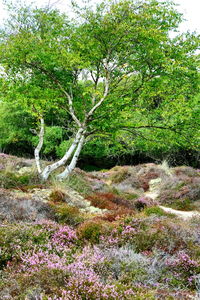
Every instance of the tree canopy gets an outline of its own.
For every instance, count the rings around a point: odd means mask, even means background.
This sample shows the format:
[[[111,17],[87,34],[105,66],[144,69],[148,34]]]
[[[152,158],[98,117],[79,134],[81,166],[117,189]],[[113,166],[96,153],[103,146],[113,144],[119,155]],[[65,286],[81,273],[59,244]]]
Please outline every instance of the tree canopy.
[[[177,34],[174,38],[171,32],[176,32],[182,19],[181,14],[177,12],[173,3],[150,0],[140,1],[125,0],[121,1],[104,1],[93,9],[89,8],[78,10],[78,17],[70,20],[67,15],[51,9],[38,9],[31,7],[24,7],[14,12],[1,32],[0,54],[3,71],[1,77],[1,88],[2,100],[12,104],[40,124],[38,156],[45,141],[43,122],[49,126],[53,126],[54,137],[58,136],[57,141],[62,142],[62,147],[56,145],[58,154],[63,153],[63,157],[57,162],[62,162],[45,171],[45,178],[59,166],[65,164],[71,158],[71,162],[61,176],[66,176],[74,167],[84,144],[86,151],[94,153],[106,149],[105,153],[114,156],[113,152],[124,153],[140,149],[147,152],[152,147],[159,152],[160,143],[165,144],[162,151],[172,148],[186,148],[198,151],[200,145],[199,138],[199,99],[197,95],[199,91],[199,57],[196,52],[200,40],[198,34]],[[46,148],[51,147],[46,144]]]

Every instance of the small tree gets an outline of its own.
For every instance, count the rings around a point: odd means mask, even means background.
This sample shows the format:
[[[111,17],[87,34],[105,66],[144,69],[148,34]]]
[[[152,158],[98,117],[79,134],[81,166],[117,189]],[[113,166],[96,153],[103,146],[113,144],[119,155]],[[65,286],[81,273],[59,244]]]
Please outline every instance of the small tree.
[[[102,129],[102,122],[104,122],[107,129],[115,130],[112,125],[125,126],[122,120],[128,118],[130,113],[137,114],[137,109],[145,108],[148,102],[154,100],[157,95],[161,95],[157,102],[172,101],[181,95],[186,97],[196,90],[197,74],[196,58],[194,54],[197,47],[198,38],[192,35],[182,36],[173,39],[169,37],[169,33],[177,28],[181,20],[181,15],[177,13],[171,3],[161,3],[155,0],[139,1],[124,0],[104,2],[96,6],[95,10],[86,8],[80,13],[78,21],[68,20],[67,16],[55,10],[23,8],[13,15],[2,36],[1,43],[1,61],[7,76],[2,90],[8,98],[14,98],[35,115],[40,122],[39,142],[35,150],[35,158],[38,171],[43,180],[47,180],[50,174],[60,167],[68,163],[64,171],[57,176],[61,180],[68,176],[75,167],[83,146],[88,136]],[[66,122],[72,122],[74,135],[63,157],[56,162],[42,169],[40,161],[40,152],[43,145],[45,129],[45,113],[49,107],[56,109],[64,109],[66,113]],[[112,116],[107,120],[110,111]],[[100,123],[101,128],[97,128]]]

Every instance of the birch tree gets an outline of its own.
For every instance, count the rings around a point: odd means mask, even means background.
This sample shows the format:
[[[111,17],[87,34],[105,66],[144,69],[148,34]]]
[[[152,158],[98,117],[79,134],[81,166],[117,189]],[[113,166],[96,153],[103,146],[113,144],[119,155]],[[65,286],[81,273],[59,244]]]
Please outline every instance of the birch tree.
[[[47,180],[51,174],[61,166],[65,166],[65,170],[56,177],[60,180],[65,179],[74,169],[82,149],[89,136],[97,131],[93,126],[100,119],[113,129],[108,119],[109,113],[113,111],[116,118],[121,115],[122,110],[127,107],[132,111],[137,110],[137,102],[145,106],[141,99],[149,99],[139,96],[148,93],[152,83],[158,87],[159,82],[162,78],[161,86],[166,86],[166,93],[172,93],[173,89],[170,84],[170,78],[180,87],[180,78],[182,85],[190,79],[196,82],[197,72],[192,54],[197,47],[197,38],[191,35],[174,39],[169,37],[169,32],[176,30],[181,20],[181,15],[176,12],[172,3],[161,3],[155,0],[139,1],[125,1],[102,2],[93,9],[80,10],[76,20],[69,20],[67,16],[56,10],[25,8],[15,11],[1,36],[1,59],[7,78],[8,90],[4,88],[4,93],[10,94],[17,101],[34,113],[38,120],[40,125],[38,136],[39,141],[35,151],[36,165],[42,180]],[[45,167],[41,167],[40,154],[45,136],[45,112],[49,106],[55,109],[62,109],[66,114],[66,123],[71,125],[73,133],[70,145],[61,159]],[[180,60],[180,52],[176,51],[181,48],[190,40],[190,47],[186,48]],[[117,90],[120,90],[120,95],[116,96]],[[183,76],[178,78],[177,73]],[[188,58],[184,62],[183,57]]]

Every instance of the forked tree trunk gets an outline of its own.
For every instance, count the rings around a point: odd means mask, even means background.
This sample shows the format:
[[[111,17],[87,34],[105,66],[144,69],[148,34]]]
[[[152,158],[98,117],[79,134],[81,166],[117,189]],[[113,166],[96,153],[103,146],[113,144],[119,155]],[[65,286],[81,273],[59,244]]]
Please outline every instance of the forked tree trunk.
[[[60,173],[57,177],[58,180],[62,180],[68,177],[71,172],[73,171],[76,166],[77,162],[78,159],[84,143],[85,137],[83,134],[78,144],[75,152],[70,163],[65,169],[62,173]]]
[[[72,144],[69,149],[68,149],[63,157],[63,158],[56,162],[46,167],[45,168],[42,172],[41,175],[42,180],[45,181],[46,181],[51,173],[58,168],[66,164],[67,161],[69,160],[75,150],[75,154],[76,153],[75,149],[79,147],[80,143],[80,142],[83,138],[84,141],[84,130],[85,129],[81,128],[77,131],[77,133]],[[69,167],[71,165],[70,163]],[[80,155],[80,152],[79,153]],[[70,168],[71,170],[71,167]]]
[[[89,112],[85,114],[85,118],[82,124],[78,118],[75,113],[73,106],[73,97],[65,90],[63,88],[60,83],[56,82],[62,91],[66,96],[68,100],[69,110],[71,116],[74,121],[79,128],[72,144],[66,152],[64,156],[58,161],[52,164],[45,167],[43,171],[41,168],[39,155],[43,145],[44,135],[44,121],[41,117],[41,127],[39,135],[39,141],[38,145],[35,150],[35,158],[38,171],[42,180],[46,181],[51,173],[60,167],[66,164],[67,161],[72,157],[70,164],[66,167],[64,171],[57,176],[58,179],[61,180],[65,179],[74,169],[76,165],[85,140],[86,130],[86,125],[89,120],[94,113],[103,102],[108,94],[109,86],[107,64],[106,67],[106,74],[105,82],[104,93],[100,100],[95,104],[95,98],[93,98],[92,103],[92,107]]]

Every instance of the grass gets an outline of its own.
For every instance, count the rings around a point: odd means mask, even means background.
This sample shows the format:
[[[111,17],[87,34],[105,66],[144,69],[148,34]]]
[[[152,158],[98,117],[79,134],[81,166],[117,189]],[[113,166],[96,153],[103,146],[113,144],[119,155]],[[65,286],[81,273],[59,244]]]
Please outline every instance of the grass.
[[[146,216],[148,216],[155,215],[160,217],[165,216],[170,217],[174,218],[172,217],[177,217],[173,214],[167,213],[163,211],[160,207],[156,206],[152,207],[148,207],[143,210],[145,211],[143,211]]]
[[[0,171],[0,188],[10,189],[19,188],[26,186],[38,184],[40,183],[40,181],[37,174],[36,173],[21,175],[17,174],[13,172],[2,170],[4,171]]]
[[[171,203],[171,208],[179,210],[187,211],[191,211],[196,209],[195,205],[194,204],[190,199],[186,198],[184,199],[178,199],[177,201],[177,199],[173,201],[172,205]]]
[[[90,185],[86,177],[82,174],[80,174],[75,171],[74,171],[70,176],[63,181],[62,182],[57,180],[56,179],[55,177],[51,177],[50,183],[53,188],[56,189],[64,190],[67,188],[73,189],[79,193],[84,196],[91,194],[92,190]]]

